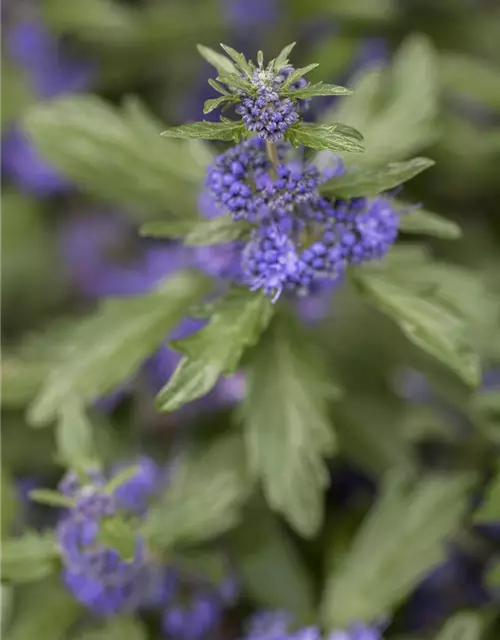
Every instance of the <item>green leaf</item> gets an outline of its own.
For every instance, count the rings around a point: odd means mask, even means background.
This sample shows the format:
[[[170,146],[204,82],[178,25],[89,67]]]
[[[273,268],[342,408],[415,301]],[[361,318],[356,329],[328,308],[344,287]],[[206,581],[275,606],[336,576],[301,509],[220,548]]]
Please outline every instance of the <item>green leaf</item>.
[[[392,189],[409,180],[428,168],[434,165],[434,161],[426,158],[415,158],[409,161],[390,163],[381,167],[366,167],[352,168],[340,176],[332,178],[321,185],[321,192],[328,195],[343,198],[366,196],[373,196]]]
[[[245,221],[234,222],[230,215],[224,215],[211,219],[204,219],[197,223],[187,235],[183,244],[190,246],[203,246],[221,244],[237,240],[242,240],[247,239],[252,228],[251,224]]]
[[[445,51],[440,54],[440,73],[445,88],[454,93],[478,101],[483,105],[493,110],[500,111],[500,71],[484,59],[475,58],[463,53]]]
[[[2,542],[1,575],[2,580],[17,582],[29,582],[38,580],[57,571],[58,550],[53,534],[41,534],[32,532],[24,534],[22,537],[9,539]]]
[[[255,603],[267,608],[293,611],[299,621],[304,620],[313,615],[315,604],[315,596],[313,580],[304,561],[295,545],[274,515],[262,505],[254,504],[249,510],[241,525],[229,537],[229,547],[234,565],[244,590]]]
[[[405,205],[399,201],[396,201],[394,206],[401,207],[403,215],[400,216],[399,227],[400,231],[407,233],[425,234],[444,239],[454,240],[462,237],[462,230],[458,224],[420,207],[411,210],[411,205],[408,205],[409,212],[404,211]]]
[[[1,531],[1,536],[2,540],[10,533],[15,519],[17,508],[17,504],[15,489],[10,477],[7,472],[3,463],[0,471],[0,475],[1,501],[0,499],[1,515],[0,523]]]
[[[293,73],[291,73],[288,77],[283,83],[279,89],[279,93],[285,92],[293,83],[301,78],[309,72],[318,67],[320,65],[317,63],[312,63],[305,67],[296,69]]]
[[[473,421],[485,434],[492,442],[500,442],[500,389],[482,389],[477,392],[472,401],[471,413],[471,417]]]
[[[96,466],[97,460],[97,454],[94,443],[93,427],[86,415],[83,403],[76,397],[67,395],[58,408],[58,421],[56,427],[56,447],[59,460],[70,468],[82,470]]]
[[[145,237],[166,238],[181,238],[188,234],[201,218],[186,219],[180,218],[169,218],[167,219],[156,220],[145,223],[141,226],[139,231],[140,235]]]
[[[106,485],[105,490],[108,494],[113,494],[117,489],[130,480],[136,476],[140,471],[140,467],[134,465],[123,469],[117,473],[108,481]]]
[[[486,490],[485,495],[479,508],[475,513],[474,520],[477,524],[486,524],[497,523],[500,519],[500,467],[494,478]]]
[[[227,89],[213,79],[209,79],[208,82],[209,86],[213,88],[219,93],[223,95],[229,96],[230,95]]]
[[[288,57],[297,43],[293,42],[282,49],[277,57],[274,62],[274,69],[276,73],[283,67],[287,65],[289,61]]]
[[[253,69],[242,53],[236,51],[236,50],[229,46],[221,43],[220,45],[223,50],[233,59],[237,66],[249,78],[251,79],[253,74]]]
[[[485,582],[487,589],[491,592],[496,592],[500,587],[500,560],[498,557],[492,561],[490,561],[486,569]]]
[[[268,297],[258,293],[254,293],[245,288],[235,288],[218,304],[208,325],[196,333],[183,340],[176,341],[174,346],[185,355],[170,380],[157,396],[157,405],[161,411],[174,411],[186,403],[204,395],[212,389],[220,376],[234,373],[245,349],[255,343],[270,321],[274,309]]]
[[[222,83],[226,85],[232,92],[240,90],[248,94],[253,95],[256,91],[252,83],[239,75],[233,75],[222,73],[217,77],[217,81]]]
[[[210,290],[210,280],[200,273],[187,271],[178,273],[163,283],[154,292],[141,296],[110,299],[103,303],[93,315],[85,318],[74,328],[70,347],[63,358],[51,373],[29,412],[30,421],[35,425],[43,425],[60,413],[63,402],[71,394],[85,404],[111,391],[134,372],[141,362],[150,355],[183,317],[192,304]]]
[[[350,135],[346,127],[342,126],[342,131],[339,125],[319,125],[301,122],[292,126],[287,132],[287,140],[294,146],[302,145],[319,150],[354,152],[364,152],[364,147],[356,141],[360,136],[359,131]]]
[[[243,422],[250,469],[261,480],[269,507],[283,514],[290,524],[303,536],[311,538],[320,528],[323,517],[323,491],[329,483],[329,471],[323,458],[335,452],[335,437],[328,413],[328,403],[333,391],[326,374],[322,360],[314,348],[311,335],[297,318],[278,318],[251,354],[246,372],[248,389],[241,415]]]
[[[45,580],[39,583],[24,586],[16,592],[16,608],[12,625],[5,634],[5,640],[66,640],[71,627],[76,623],[83,609],[65,587],[59,577],[53,580]]]
[[[238,141],[245,129],[243,123],[239,122],[220,122],[216,123],[205,121],[201,121],[195,123],[174,127],[162,132],[161,136],[168,137],[190,139],[200,139],[230,141],[234,140]]]
[[[225,56],[208,47],[198,44],[197,47],[198,51],[203,58],[213,66],[216,68],[219,73],[224,73],[237,74],[238,71],[233,63]]]
[[[460,612],[452,616],[444,625],[434,640],[481,640],[484,625],[484,621],[477,613],[469,612]]]
[[[136,616],[129,614],[120,614],[104,620],[98,626],[83,631],[76,636],[75,640],[147,640],[149,636],[143,622]]]
[[[203,112],[204,114],[208,114],[220,106],[226,103],[234,102],[239,101],[237,97],[229,95],[224,95],[217,98],[207,100],[204,105]]]
[[[2,55],[1,66],[2,83],[3,89],[1,95],[1,128],[3,130],[14,122],[19,118],[19,114],[36,99],[33,89],[30,82],[29,74],[22,70],[17,65],[11,64],[6,55]]]
[[[30,500],[43,504],[54,507],[71,508],[74,504],[74,500],[71,498],[56,491],[45,489],[36,489],[29,492],[29,496]]]
[[[396,477],[389,476],[380,496],[359,529],[343,562],[328,576],[321,609],[323,622],[328,629],[346,627],[357,621],[369,623],[387,614],[407,596],[432,567],[438,564],[445,554],[444,541],[456,530],[467,507],[471,477],[426,477],[413,484]]]
[[[14,601],[14,588],[10,585],[4,584],[0,584],[0,632],[4,634],[10,625],[13,611]]]
[[[167,210],[176,218],[196,211],[196,193],[204,180],[205,164],[199,161],[190,144],[160,138],[161,124],[136,102],[129,102],[121,111],[92,95],[79,95],[39,104],[28,110],[25,120],[27,130],[41,154],[65,175],[77,182],[83,190],[111,202],[124,205],[129,212],[160,211]]]
[[[439,91],[438,62],[431,42],[425,35],[411,35],[403,42],[394,59],[392,66],[388,69],[370,69],[362,72],[352,85],[354,95],[347,101],[342,101],[333,106],[324,116],[323,121],[327,125],[334,121],[343,122],[362,131],[365,139],[366,153],[354,162],[361,164],[379,165],[405,159],[425,148],[434,141],[439,132],[436,119],[439,107]]]
[[[150,509],[143,527],[143,535],[153,544],[167,549],[179,544],[197,543],[214,537],[235,526],[239,522],[241,507],[254,487],[246,468],[243,443],[238,435],[229,433],[215,439],[198,450],[183,453],[175,463],[175,473],[172,480],[157,504]]]
[[[320,96],[347,96],[353,94],[352,90],[348,89],[344,87],[331,84],[326,84],[320,81],[319,83],[311,84],[299,89],[281,92],[282,95],[285,95],[295,99],[303,99]]]
[[[463,319],[442,302],[432,291],[421,294],[413,291],[402,282],[395,280],[388,271],[384,274],[361,269],[355,273],[355,282],[362,293],[397,324],[409,340],[430,354],[451,369],[469,385],[478,385],[480,377],[480,368],[478,356],[474,352],[467,338],[467,327]]]
[[[101,521],[98,536],[98,540],[106,547],[116,550],[122,559],[127,562],[133,559],[137,545],[137,535],[132,526],[122,516],[113,516],[115,517],[106,518]]]

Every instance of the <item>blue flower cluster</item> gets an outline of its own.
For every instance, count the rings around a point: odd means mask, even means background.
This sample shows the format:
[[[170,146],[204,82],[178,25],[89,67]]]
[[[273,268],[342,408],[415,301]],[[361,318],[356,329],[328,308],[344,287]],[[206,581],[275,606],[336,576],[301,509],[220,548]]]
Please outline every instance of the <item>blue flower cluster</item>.
[[[327,640],[381,640],[381,635],[378,629],[361,624],[355,624],[347,630],[336,630],[324,637],[317,626],[310,626],[294,630],[294,617],[288,611],[264,611],[254,614],[249,620],[244,640],[322,640],[323,637]]]
[[[99,541],[99,533],[105,519],[119,514],[120,504],[116,496],[108,493],[105,488],[105,479],[96,475],[87,484],[81,484],[72,473],[62,481],[61,490],[74,499],[74,505],[64,516],[57,527],[57,535],[64,566],[64,582],[76,598],[95,613],[101,615],[111,615],[116,613],[135,609],[140,605],[149,576],[149,565],[143,538],[137,537],[131,558],[123,559],[117,550],[108,547]]]
[[[277,147],[278,165],[273,168],[261,140],[254,138],[230,149],[216,158],[214,163],[208,170],[206,185],[219,215],[229,210],[235,220],[245,219],[255,225],[247,244],[235,243],[226,245],[223,256],[217,247],[217,254],[222,260],[215,260],[214,251],[206,249],[212,274],[243,282],[253,290],[261,289],[275,300],[286,290],[304,296],[329,282],[338,282],[348,265],[383,258],[398,236],[399,217],[388,198],[381,196],[371,199],[362,197],[349,200],[331,199],[320,195],[321,182],[343,172],[342,162],[336,162],[321,174],[314,166],[306,166],[296,161],[285,161],[288,150],[284,144]]]
[[[242,116],[243,122],[248,130],[257,133],[259,137],[273,142],[283,139],[285,133],[293,124],[299,120],[299,115],[295,104],[289,97],[281,97],[278,92],[280,86],[293,71],[293,67],[285,67],[277,74],[260,68],[253,73],[252,84],[256,91],[256,95],[243,94],[241,101],[236,108],[236,113]]]
[[[119,516],[140,518],[145,514],[149,500],[166,483],[168,474],[147,456],[140,456],[133,465],[136,470],[133,476],[127,479],[110,493],[106,487],[107,481],[104,475],[96,471],[89,471],[84,482],[75,472],[68,472],[59,483],[59,490],[73,500],[73,506],[63,514],[57,528],[57,537],[64,566],[63,579],[70,592],[96,615],[109,616],[120,612],[154,608],[160,612],[163,630],[167,637],[177,640],[200,640],[217,628],[221,621],[224,609],[235,602],[239,594],[237,582],[231,572],[219,585],[213,585],[202,575],[189,575],[170,565],[158,564],[158,560],[151,557],[142,536],[137,535],[130,557],[124,558],[114,549],[101,542],[99,535],[104,519]],[[123,464],[112,469],[111,479],[123,471]]]

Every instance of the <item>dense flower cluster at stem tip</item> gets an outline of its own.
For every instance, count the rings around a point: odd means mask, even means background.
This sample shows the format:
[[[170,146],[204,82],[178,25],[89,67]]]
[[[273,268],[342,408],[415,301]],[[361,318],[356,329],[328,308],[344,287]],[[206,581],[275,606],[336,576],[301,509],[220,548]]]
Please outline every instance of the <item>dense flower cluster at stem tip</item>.
[[[230,213],[236,222],[243,219],[252,223],[253,229],[247,242],[241,249],[241,261],[232,274],[255,290],[260,289],[275,300],[285,291],[306,295],[326,281],[336,281],[342,276],[347,266],[383,258],[397,238],[399,218],[388,197],[354,198],[348,201],[323,197],[318,190],[322,182],[345,171],[340,159],[334,158],[326,171],[321,172],[313,166],[306,166],[295,160],[287,160],[290,150],[283,143],[275,150],[279,163],[274,169],[261,138],[255,138],[237,145],[217,156],[207,172],[206,186],[220,210]]]
[[[342,159],[332,155],[328,166],[319,170],[313,162],[305,162],[301,153],[296,153],[287,141],[287,132],[298,120],[307,100],[286,97],[309,85],[288,63],[277,69],[275,60],[264,69],[260,58],[258,67],[249,62],[251,71],[241,75],[252,90],[238,89],[235,95],[239,101],[234,111],[240,115],[247,130],[257,136],[241,141],[217,156],[207,170],[205,187],[220,215],[230,214],[236,223],[243,220],[251,224],[251,232],[238,249],[239,260],[224,261],[224,268],[217,275],[248,285],[253,290],[261,290],[275,302],[283,292],[303,296],[316,292],[341,278],[348,266],[383,258],[398,236],[399,216],[386,194],[375,197],[358,197],[346,200],[327,196],[322,192],[322,185],[332,178],[342,175],[345,171]],[[280,92],[284,85],[287,93]]]
[[[132,465],[136,472],[112,491],[107,488],[108,479],[98,471],[87,472],[85,480],[70,470],[59,483],[61,493],[72,499],[72,506],[64,512],[57,527],[57,537],[63,564],[63,580],[75,598],[97,615],[109,616],[124,612],[152,609],[160,611],[162,627],[167,637],[182,640],[197,640],[216,630],[222,619],[224,608],[233,604],[238,595],[238,585],[230,569],[219,585],[213,585],[203,576],[188,575],[171,565],[164,565],[153,557],[141,535],[137,534],[129,554],[122,554],[101,540],[101,528],[106,519],[115,517],[139,519],[146,513],[149,501],[168,480],[168,473],[163,470],[150,458],[142,456]],[[111,479],[122,470],[119,466],[111,471]]]

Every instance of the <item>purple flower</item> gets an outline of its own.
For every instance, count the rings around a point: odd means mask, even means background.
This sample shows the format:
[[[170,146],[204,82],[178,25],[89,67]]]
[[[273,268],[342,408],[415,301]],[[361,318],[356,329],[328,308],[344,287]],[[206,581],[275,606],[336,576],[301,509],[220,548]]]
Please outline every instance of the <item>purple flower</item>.
[[[484,586],[483,580],[485,563],[481,560],[455,546],[451,546],[446,560],[431,571],[424,579],[413,593],[404,609],[406,625],[409,630],[415,630],[436,625],[456,611],[462,608],[480,606],[488,602],[489,596]]]
[[[116,466],[112,473],[111,478],[119,474],[122,469],[137,466],[138,468],[135,474],[123,483],[114,491],[114,495],[120,507],[120,508],[140,514],[144,513],[147,508],[149,500],[160,488],[163,480],[163,474],[160,468],[155,461],[146,456],[142,456],[130,464]]]
[[[221,0],[223,13],[229,25],[234,28],[243,30],[260,25],[268,28],[273,26],[279,18],[281,13],[278,0],[255,0],[251,3],[246,0]]]
[[[220,624],[225,606],[233,605],[239,593],[238,585],[234,577],[230,574],[218,585],[212,585],[204,581],[201,576],[186,576],[168,567],[165,573],[166,579],[166,603],[162,616],[162,628],[166,636],[175,640],[200,640],[208,634],[217,630]]]
[[[39,20],[21,22],[9,29],[6,35],[7,55],[28,73],[34,90],[37,95],[44,98],[51,98],[65,94],[82,92],[90,88],[95,76],[95,67],[90,62],[81,60],[74,57],[55,35]]]
[[[276,226],[260,227],[245,248],[243,255],[243,269],[246,282],[250,285],[252,290],[262,289],[266,295],[273,296],[273,302],[277,300],[286,286],[300,280],[300,265],[296,247],[291,239]]]
[[[9,29],[5,35],[7,55],[18,64],[28,77],[34,93],[41,98],[52,98],[61,95],[84,91],[90,87],[95,76],[95,67],[72,56],[57,38],[39,20],[23,21]],[[47,196],[62,193],[72,189],[72,183],[65,178],[40,155],[35,147],[18,125],[14,125],[2,138],[2,173],[26,192],[42,196]]]
[[[2,136],[2,174],[14,182],[25,192],[41,196],[48,196],[66,192],[72,188],[71,182],[65,178],[40,155],[36,148],[19,126],[14,125]]]

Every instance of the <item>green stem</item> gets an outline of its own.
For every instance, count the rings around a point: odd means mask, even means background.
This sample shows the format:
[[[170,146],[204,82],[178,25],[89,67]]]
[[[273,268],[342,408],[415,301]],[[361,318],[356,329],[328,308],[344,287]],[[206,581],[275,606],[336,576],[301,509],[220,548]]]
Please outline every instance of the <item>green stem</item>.
[[[271,176],[276,180],[278,176],[277,173],[277,167],[279,162],[277,149],[276,145],[272,142],[266,139],[266,149],[270,160],[272,165]]]

